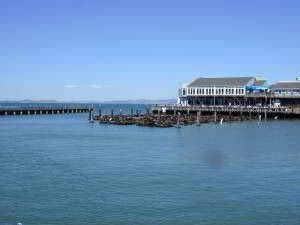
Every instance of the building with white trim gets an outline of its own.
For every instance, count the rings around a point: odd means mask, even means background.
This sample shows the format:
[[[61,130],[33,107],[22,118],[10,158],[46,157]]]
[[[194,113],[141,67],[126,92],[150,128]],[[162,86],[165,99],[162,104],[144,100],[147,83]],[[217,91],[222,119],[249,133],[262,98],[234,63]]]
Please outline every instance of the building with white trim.
[[[254,94],[261,103],[262,104],[266,104],[266,100],[264,100],[262,93],[267,92],[266,81],[260,78],[252,77],[224,77],[220,78],[199,78],[179,88],[178,93],[178,103],[185,106],[190,105],[245,105],[247,100],[246,99],[249,94]]]

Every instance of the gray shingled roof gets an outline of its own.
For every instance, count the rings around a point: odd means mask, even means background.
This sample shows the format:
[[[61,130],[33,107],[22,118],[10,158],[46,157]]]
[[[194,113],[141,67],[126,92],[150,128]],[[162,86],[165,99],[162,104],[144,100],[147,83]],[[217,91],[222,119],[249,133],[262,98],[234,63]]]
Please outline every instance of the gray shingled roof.
[[[255,77],[225,77],[223,78],[199,78],[195,80],[188,85],[188,87],[198,87],[217,86],[242,86],[251,85],[254,83]]]
[[[255,80],[254,85],[257,86],[264,86],[265,85],[267,81],[265,80]]]
[[[300,89],[300,81],[292,81],[288,82],[277,82],[277,83],[272,85],[271,88],[272,89]]]

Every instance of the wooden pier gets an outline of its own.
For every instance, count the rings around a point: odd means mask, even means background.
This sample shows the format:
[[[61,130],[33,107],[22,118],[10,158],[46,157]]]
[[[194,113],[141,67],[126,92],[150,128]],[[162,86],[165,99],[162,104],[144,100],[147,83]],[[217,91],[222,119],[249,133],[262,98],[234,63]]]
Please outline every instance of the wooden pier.
[[[162,114],[162,113],[175,115],[179,112],[182,114],[195,114],[199,113],[202,115],[211,115],[215,114],[228,115],[238,115],[242,116],[244,115],[248,116],[259,115],[266,117],[264,118],[283,117],[300,118],[300,107],[273,107],[265,106],[267,107],[261,106],[262,107],[256,106],[216,106],[190,106],[168,105],[153,106],[151,110],[153,114]]]
[[[179,127],[186,125],[195,125],[199,126],[204,123],[210,123],[223,124],[223,122],[244,121],[256,120],[258,121],[265,120],[296,119],[300,119],[300,108],[292,107],[257,107],[229,106],[192,106],[164,105],[159,106],[157,105],[151,108],[151,114],[149,109],[146,114],[126,115],[120,114],[116,116],[113,112],[109,115],[102,115],[100,110],[98,115],[94,116],[90,115],[93,120],[97,121],[101,124],[128,125],[132,125],[163,128],[170,127]]]
[[[29,107],[0,107],[0,116],[5,116],[14,115],[12,116],[21,115],[38,115],[57,114],[65,114],[82,113],[86,113],[90,110],[88,106],[36,106],[32,107],[28,106]]]

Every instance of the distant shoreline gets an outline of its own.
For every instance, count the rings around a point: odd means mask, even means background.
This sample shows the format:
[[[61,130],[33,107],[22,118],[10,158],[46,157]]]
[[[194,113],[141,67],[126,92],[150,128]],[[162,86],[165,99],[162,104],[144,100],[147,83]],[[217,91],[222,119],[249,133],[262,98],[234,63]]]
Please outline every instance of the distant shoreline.
[[[14,103],[15,104],[28,104],[32,103],[33,104],[37,103],[45,104],[49,103],[53,104],[57,103],[58,104],[104,104],[151,104],[151,105],[155,104],[166,105],[170,104],[174,104],[178,101],[175,99],[162,99],[154,100],[142,99],[138,99],[136,100],[121,100],[101,101],[68,101],[48,100],[0,100],[0,104]]]

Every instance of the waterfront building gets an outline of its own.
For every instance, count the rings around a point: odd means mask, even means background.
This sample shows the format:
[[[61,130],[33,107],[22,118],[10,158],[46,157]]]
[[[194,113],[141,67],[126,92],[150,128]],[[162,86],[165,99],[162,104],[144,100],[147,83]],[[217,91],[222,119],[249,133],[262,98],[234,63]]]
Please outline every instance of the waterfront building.
[[[201,77],[203,78],[198,78],[187,84],[179,88],[178,93],[178,103],[185,106],[190,105],[233,105],[262,104],[267,104],[267,94],[269,90],[266,80],[262,78],[256,77],[233,77],[211,78],[205,78]]]
[[[300,81],[298,78],[294,81],[280,81],[270,86],[271,93],[275,103],[279,105],[300,105]]]

